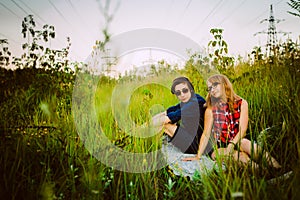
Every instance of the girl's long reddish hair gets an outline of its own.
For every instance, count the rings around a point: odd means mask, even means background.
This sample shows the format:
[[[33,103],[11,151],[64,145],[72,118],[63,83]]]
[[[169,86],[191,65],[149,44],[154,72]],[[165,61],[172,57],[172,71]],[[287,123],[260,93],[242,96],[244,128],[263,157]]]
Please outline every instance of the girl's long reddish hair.
[[[208,82],[213,83],[217,82],[223,85],[225,92],[226,103],[228,103],[230,111],[233,111],[233,105],[234,101],[241,99],[234,91],[231,83],[228,78],[224,75],[220,74],[215,74],[217,75],[210,76],[207,81],[208,84]],[[207,107],[218,106],[219,100],[211,96],[209,92],[206,98],[206,103]]]

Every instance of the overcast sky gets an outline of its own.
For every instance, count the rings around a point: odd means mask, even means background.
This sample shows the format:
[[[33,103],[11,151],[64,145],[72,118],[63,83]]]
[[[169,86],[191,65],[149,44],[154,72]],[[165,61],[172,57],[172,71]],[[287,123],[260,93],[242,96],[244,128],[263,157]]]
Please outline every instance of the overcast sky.
[[[239,55],[244,56],[252,50],[254,46],[262,46],[266,44],[267,34],[259,34],[254,37],[254,33],[267,31],[268,27],[268,21],[260,23],[263,19],[268,19],[270,14],[270,4],[273,4],[273,8],[275,19],[284,20],[276,24],[277,31],[292,32],[288,35],[278,34],[277,38],[285,40],[288,36],[294,40],[299,39],[300,29],[300,18],[291,15],[286,12],[291,8],[287,5],[287,0],[111,0],[108,7],[107,1],[87,0],[0,0],[0,39],[8,38],[9,44],[9,48],[13,54],[18,56],[22,53],[21,44],[27,42],[22,38],[21,29],[21,25],[23,18],[29,14],[34,14],[34,19],[37,23],[37,29],[41,29],[42,25],[47,24],[55,26],[56,35],[56,39],[51,42],[52,48],[62,48],[66,46],[66,37],[69,36],[72,43],[70,57],[72,60],[83,61],[88,57],[96,40],[103,39],[101,32],[105,26],[104,7],[107,5],[107,13],[112,16],[112,20],[109,24],[108,31],[114,36],[130,31],[146,28],[162,29],[171,30],[177,33],[181,34],[194,41],[200,46],[205,48],[212,36],[209,32],[211,28],[224,28],[224,34],[223,35],[229,46],[229,53],[233,55]]]

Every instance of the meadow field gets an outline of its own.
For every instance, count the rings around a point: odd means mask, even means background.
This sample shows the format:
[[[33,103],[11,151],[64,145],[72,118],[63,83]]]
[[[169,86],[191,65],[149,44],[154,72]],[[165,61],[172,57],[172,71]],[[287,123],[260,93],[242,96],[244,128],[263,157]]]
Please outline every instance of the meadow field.
[[[6,199],[250,199],[297,199],[300,194],[300,164],[299,160],[300,148],[299,138],[300,92],[300,50],[289,51],[270,60],[264,59],[257,59],[252,62],[241,62],[229,69],[222,71],[230,78],[237,93],[249,102],[249,121],[247,137],[260,143],[264,150],[268,151],[282,164],[282,169],[276,170],[266,165],[264,158],[257,162],[263,167],[255,172],[249,166],[242,167],[233,162],[227,166],[227,170],[216,171],[204,176],[195,175],[194,180],[174,175],[168,165],[156,170],[140,173],[126,172],[104,164],[88,150],[86,140],[92,140],[88,144],[102,141],[78,133],[84,129],[93,132],[101,130],[113,145],[126,151],[147,153],[161,148],[161,141],[157,135],[146,138],[139,138],[128,134],[132,124],[141,125],[148,122],[152,115],[177,103],[177,99],[171,94],[169,88],[158,84],[154,81],[143,84],[131,91],[127,105],[129,116],[117,115],[118,103],[123,103],[113,94],[118,85],[127,86],[144,79],[133,74],[117,79],[102,75],[87,75],[87,80],[78,80],[79,76],[87,72],[80,71],[74,72],[42,68],[19,68],[15,70],[1,69],[0,83],[1,87],[0,150],[0,197]],[[159,69],[147,77],[153,80],[165,73],[175,76],[178,74],[187,76],[194,84],[196,92],[206,97],[205,75],[208,67],[194,57],[187,62],[185,69]],[[101,128],[90,126],[87,115],[74,115],[79,110],[89,109],[90,103],[94,104],[96,120]],[[292,170],[293,174],[287,179],[279,179],[274,182],[267,181]],[[94,95],[88,94],[91,87],[95,89]],[[81,88],[74,97],[75,86]],[[108,149],[107,156],[112,156]],[[76,81],[82,81],[79,85]],[[165,84],[170,86],[171,82]]]

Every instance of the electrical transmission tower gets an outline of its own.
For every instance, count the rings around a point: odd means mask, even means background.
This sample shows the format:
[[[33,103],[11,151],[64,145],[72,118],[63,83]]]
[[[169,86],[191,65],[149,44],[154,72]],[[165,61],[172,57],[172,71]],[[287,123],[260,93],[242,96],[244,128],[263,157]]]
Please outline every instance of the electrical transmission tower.
[[[258,34],[268,34],[267,42],[266,47],[266,53],[267,57],[270,57],[276,55],[276,54],[278,47],[277,33],[281,33],[285,35],[289,33],[285,32],[277,32],[276,30],[276,26],[275,24],[285,20],[281,19],[282,20],[276,19],[275,18],[273,12],[273,7],[271,3],[270,8],[270,14],[269,19],[265,19],[260,22],[261,23],[268,21],[269,22],[268,29],[267,31],[263,31],[255,33],[254,36],[255,36]]]

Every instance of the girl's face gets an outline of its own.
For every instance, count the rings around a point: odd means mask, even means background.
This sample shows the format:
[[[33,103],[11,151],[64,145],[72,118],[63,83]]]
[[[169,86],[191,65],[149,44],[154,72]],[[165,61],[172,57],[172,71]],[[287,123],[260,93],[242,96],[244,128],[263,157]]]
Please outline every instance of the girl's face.
[[[175,86],[175,93],[174,93],[180,101],[184,103],[189,101],[191,97],[191,92],[187,84],[185,83],[181,83]]]
[[[208,91],[212,97],[219,99],[223,97],[225,93],[224,89],[221,83],[217,82],[209,82],[207,83]]]

